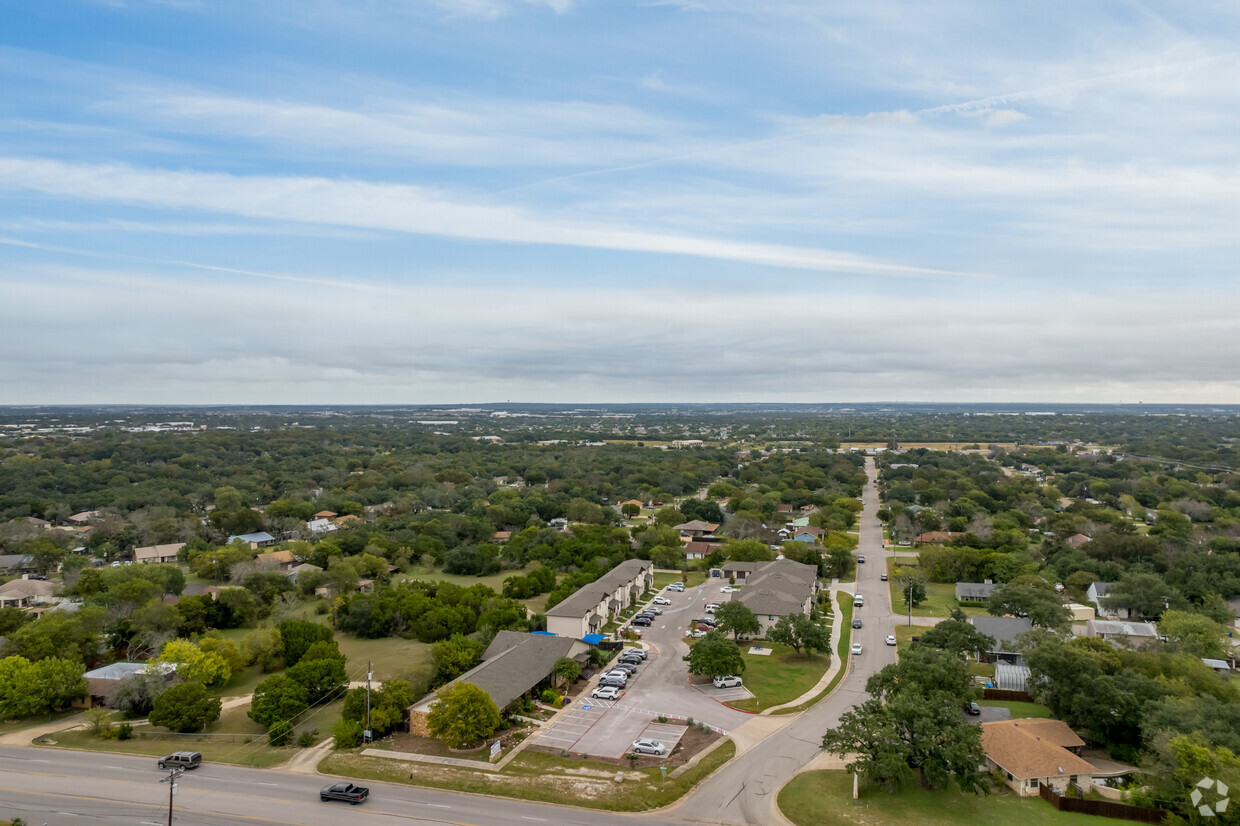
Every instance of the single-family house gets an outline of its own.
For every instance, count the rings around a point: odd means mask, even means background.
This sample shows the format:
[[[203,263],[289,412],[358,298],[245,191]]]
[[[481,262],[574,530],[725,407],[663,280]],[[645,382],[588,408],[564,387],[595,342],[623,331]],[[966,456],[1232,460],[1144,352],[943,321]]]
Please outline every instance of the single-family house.
[[[1110,619],[1127,619],[1129,615],[1128,609],[1124,608],[1113,609],[1105,608],[1102,602],[1107,596],[1112,583],[1102,582],[1095,582],[1090,584],[1086,592],[1086,600],[1095,605],[1099,616]]]
[[[991,663],[1004,662],[1015,664],[1023,664],[1022,655],[1014,644],[1018,636],[1032,629],[1032,622],[1028,618],[1010,617],[974,616],[969,618],[969,623],[979,632],[992,638],[995,642],[990,651],[976,652],[980,660]]]
[[[324,535],[334,532],[338,530],[337,526],[327,519],[320,517],[306,522],[306,527],[308,531],[317,535]]]
[[[1090,606],[1077,603],[1067,603],[1066,607],[1072,615],[1072,623],[1082,623],[1094,618],[1095,614],[1094,609]]]
[[[269,546],[275,544],[277,540],[273,536],[266,532],[255,532],[242,535],[233,535],[228,538],[229,543],[239,539],[244,542],[248,543],[252,549]]]
[[[256,556],[254,561],[260,566],[264,568],[286,572],[297,562],[291,550],[283,550],[260,554]]]
[[[1202,658],[1202,663],[1222,676],[1231,677],[1231,669],[1230,665],[1226,660],[1210,658]]]
[[[750,574],[767,564],[766,562],[746,561],[726,562],[721,569],[723,578],[733,579],[737,582],[743,582],[748,578]]]
[[[1143,645],[1158,638],[1157,628],[1153,623],[1122,620],[1090,619],[1085,624],[1086,636],[1099,638],[1117,647],[1131,648]]]
[[[321,519],[330,520],[335,518],[340,514],[329,510],[322,510],[312,515],[314,520]]]
[[[9,607],[25,608],[40,605],[50,605],[61,601],[61,598],[54,595],[56,588],[54,584],[44,580],[22,579],[15,579],[0,586],[0,608]]]
[[[1078,548],[1091,541],[1091,537],[1079,533],[1068,537],[1065,541],[1066,544],[1073,548]]]
[[[512,538],[512,531],[497,531],[493,534],[492,541],[498,544],[502,544],[506,543]]]
[[[686,544],[684,551],[686,559],[691,560],[704,558],[722,546],[722,542],[714,541],[693,540]]]
[[[315,573],[322,572],[323,568],[309,563],[302,563],[292,567],[286,571],[286,574],[291,581],[296,584],[299,576],[310,573]]]
[[[779,504],[777,507],[777,512],[780,514],[790,514],[794,512],[794,506],[791,504]]]
[[[748,607],[762,626],[761,634],[765,635],[781,617],[797,614],[809,615],[817,602],[820,586],[817,567],[784,559],[778,559],[771,562],[762,563],[745,578],[745,585],[737,600]]]
[[[653,585],[653,561],[633,559],[622,562],[597,580],[582,587],[546,612],[548,631],[561,636],[577,639],[597,632],[623,609],[633,604],[642,593]]]
[[[674,526],[679,533],[683,541],[709,534],[713,534],[720,526],[716,523],[710,523],[700,520],[691,520],[691,521]]]
[[[24,519],[31,526],[41,529],[48,529],[52,526],[50,522],[36,517],[29,516]]]
[[[806,526],[793,529],[792,536],[792,541],[812,544],[822,539],[827,534],[823,529],[813,526]]]
[[[447,684],[468,683],[476,686],[486,692],[501,711],[513,702],[542,684],[552,680],[552,670],[559,659],[568,657],[584,664],[591,646],[584,642],[570,637],[518,632],[505,630],[498,633],[484,652],[481,663]],[[437,698],[437,692],[433,692],[410,706],[410,732],[416,734],[427,734],[426,717]]]
[[[340,527],[349,527],[363,522],[359,516],[352,514],[346,514],[335,519],[335,523]]]
[[[945,544],[953,538],[964,535],[963,532],[935,531],[918,534],[914,539],[914,544]]]
[[[627,506],[633,506],[638,508],[639,510],[645,506],[645,504],[639,500],[631,499],[620,503],[617,507],[622,511]]]
[[[15,575],[35,570],[35,564],[32,555],[24,554],[9,554],[7,555],[0,555],[0,573],[8,575]]]
[[[159,545],[140,547],[134,548],[134,561],[140,564],[168,564],[177,562],[179,553],[186,543],[171,543]]]
[[[103,517],[98,510],[91,510],[77,513],[69,517],[67,521],[75,526],[80,526],[89,524],[99,520]]]
[[[984,603],[988,601],[996,587],[992,582],[981,583],[957,582],[955,586],[955,592],[956,600],[961,603]]]
[[[1064,722],[1051,719],[1019,719],[981,723],[981,741],[989,768],[1000,773],[1007,785],[1022,796],[1037,796],[1042,785],[1047,785],[1062,793],[1069,785],[1089,786],[1097,769],[1079,755],[1085,743]]]

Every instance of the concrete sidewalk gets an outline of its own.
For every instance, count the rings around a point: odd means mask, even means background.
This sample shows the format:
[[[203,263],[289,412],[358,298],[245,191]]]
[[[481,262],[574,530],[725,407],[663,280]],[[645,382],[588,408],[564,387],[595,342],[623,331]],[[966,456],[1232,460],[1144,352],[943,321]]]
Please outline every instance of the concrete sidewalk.
[[[404,752],[398,752],[372,748],[361,751],[362,756],[378,757],[408,762],[414,762],[443,765],[474,770],[496,771],[499,766],[487,762]]]
[[[831,665],[817,683],[802,695],[788,702],[774,706],[760,712],[760,716],[770,715],[780,709],[795,707],[811,700],[826,688],[840,671],[849,667],[850,660],[838,656],[838,643],[842,634],[846,633],[845,624],[835,597],[838,593],[853,594],[852,590],[847,590],[837,584],[833,584],[827,589],[832,601],[833,619],[831,626],[830,651],[832,659]]]

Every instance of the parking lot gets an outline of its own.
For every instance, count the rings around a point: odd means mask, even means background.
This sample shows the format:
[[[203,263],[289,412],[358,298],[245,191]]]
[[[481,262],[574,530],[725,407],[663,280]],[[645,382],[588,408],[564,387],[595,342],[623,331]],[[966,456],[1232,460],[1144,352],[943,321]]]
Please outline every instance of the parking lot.
[[[619,701],[596,700],[584,695],[552,726],[537,735],[534,744],[579,753],[613,757],[623,756],[634,740],[647,735],[663,742],[663,737],[643,733],[651,726],[669,725],[668,734],[683,727],[656,722],[659,715],[681,719],[692,718],[723,732],[729,731],[747,720],[749,715],[723,705],[723,701],[750,697],[745,689],[716,689],[709,684],[697,688],[688,682],[687,666],[681,658],[689,651],[682,637],[693,619],[705,615],[704,606],[709,602],[721,602],[718,580],[681,593],[662,591],[670,603],[649,627],[643,628],[643,644],[649,655],[628,683]]]

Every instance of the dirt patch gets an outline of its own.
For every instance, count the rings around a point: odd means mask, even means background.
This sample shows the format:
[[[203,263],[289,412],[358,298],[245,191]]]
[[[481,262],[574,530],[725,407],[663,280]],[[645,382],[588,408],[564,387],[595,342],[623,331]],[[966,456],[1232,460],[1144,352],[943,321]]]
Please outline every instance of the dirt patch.
[[[477,760],[487,762],[489,758],[490,744],[499,739],[504,750],[512,748],[535,731],[534,727],[509,729],[497,733],[488,739],[485,746],[472,749],[452,749],[437,739],[414,734],[397,733],[376,746],[394,751],[453,758]]]
[[[696,728],[689,728],[674,748],[671,754],[663,757],[646,755],[631,759],[627,757],[609,758],[593,754],[585,755],[575,752],[569,752],[568,759],[587,759],[591,762],[615,766],[620,769],[636,770],[664,766],[672,768],[685,764],[700,752],[723,737],[712,730],[703,732]],[[531,744],[526,750],[561,756],[561,750],[556,748]]]

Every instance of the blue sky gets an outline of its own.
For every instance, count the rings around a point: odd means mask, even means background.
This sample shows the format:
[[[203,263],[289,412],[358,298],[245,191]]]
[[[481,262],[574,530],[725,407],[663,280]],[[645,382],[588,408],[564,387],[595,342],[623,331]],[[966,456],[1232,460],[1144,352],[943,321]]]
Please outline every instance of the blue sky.
[[[927,400],[942,401],[1240,402],[1240,292],[1240,14],[1232,3],[1076,3],[510,0],[64,1],[9,4],[0,37],[0,399],[8,403],[338,403]]]

